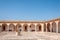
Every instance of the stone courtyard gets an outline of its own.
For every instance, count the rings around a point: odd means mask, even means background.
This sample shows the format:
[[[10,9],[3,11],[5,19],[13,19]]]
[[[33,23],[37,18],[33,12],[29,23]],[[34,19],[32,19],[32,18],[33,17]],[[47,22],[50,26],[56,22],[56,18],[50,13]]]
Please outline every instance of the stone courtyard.
[[[60,40],[60,33],[56,33],[46,32],[21,32],[21,35],[16,35],[16,32],[0,32],[0,40]]]

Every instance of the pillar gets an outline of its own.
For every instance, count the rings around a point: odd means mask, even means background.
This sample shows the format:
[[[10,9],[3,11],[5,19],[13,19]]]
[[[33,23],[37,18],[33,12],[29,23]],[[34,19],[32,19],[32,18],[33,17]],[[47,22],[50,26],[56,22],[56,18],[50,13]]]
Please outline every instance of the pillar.
[[[50,22],[50,32],[52,32],[52,22]]]
[[[28,32],[30,32],[30,24],[28,24]]]
[[[2,24],[0,24],[1,28],[0,26],[0,32],[2,32]]]
[[[22,33],[24,31],[23,24],[21,24],[22,29]]]
[[[37,32],[36,25],[35,23],[35,32]]]
[[[42,32],[44,32],[44,24],[40,24],[42,25],[41,29],[42,27]]]
[[[46,32],[48,32],[47,27],[47,22],[46,25]]]
[[[14,23],[13,23],[15,27],[14,26],[14,31],[17,31],[17,28],[16,30],[17,26],[16,25],[18,24]]]
[[[58,33],[58,21],[56,21],[56,33]]]
[[[6,30],[9,31],[9,24],[7,24],[7,26]]]
[[[15,24],[15,30],[17,36],[18,34],[18,28]]]

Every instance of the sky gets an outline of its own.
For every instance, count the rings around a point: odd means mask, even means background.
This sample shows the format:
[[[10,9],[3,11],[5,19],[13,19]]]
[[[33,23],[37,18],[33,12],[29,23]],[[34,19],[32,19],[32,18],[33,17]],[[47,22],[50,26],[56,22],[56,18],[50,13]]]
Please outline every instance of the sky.
[[[60,16],[60,0],[0,0],[0,20],[50,20],[55,18],[59,18]]]

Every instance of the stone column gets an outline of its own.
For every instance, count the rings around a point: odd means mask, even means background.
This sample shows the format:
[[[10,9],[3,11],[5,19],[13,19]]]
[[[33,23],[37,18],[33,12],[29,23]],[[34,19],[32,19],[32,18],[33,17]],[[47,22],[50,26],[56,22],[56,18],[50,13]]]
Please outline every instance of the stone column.
[[[9,31],[9,24],[7,24],[7,26],[6,30]]]
[[[17,33],[17,26],[15,26],[15,30]]]
[[[16,30],[17,26],[16,25],[18,24],[14,23],[14,27],[15,25],[14,30],[15,31],[17,31],[17,28]]]
[[[56,21],[56,33],[58,33],[58,21]]]
[[[37,32],[36,25],[35,23],[35,32]]]
[[[18,26],[15,26],[16,35],[18,35]]]
[[[48,32],[47,27],[47,22],[46,25],[46,32]]]
[[[44,24],[40,24],[42,25],[42,32],[44,32]]]
[[[30,24],[28,24],[28,32],[30,32]]]
[[[0,24],[1,28],[0,26],[0,32],[2,32],[2,24]]]
[[[21,24],[22,29],[22,33],[24,31],[23,24]]]
[[[50,32],[52,32],[52,22],[50,22]]]
[[[16,35],[18,35],[17,25],[16,28]]]

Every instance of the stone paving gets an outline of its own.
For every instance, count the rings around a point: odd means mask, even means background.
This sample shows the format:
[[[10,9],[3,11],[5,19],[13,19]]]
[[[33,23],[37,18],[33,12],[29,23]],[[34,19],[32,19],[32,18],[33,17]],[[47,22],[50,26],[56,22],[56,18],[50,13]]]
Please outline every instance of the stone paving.
[[[16,33],[17,32],[1,32],[0,35],[0,40],[60,40],[60,33],[53,33],[49,32],[51,33],[47,32],[42,32],[44,33],[40,32],[21,32],[21,35],[17,36]]]

